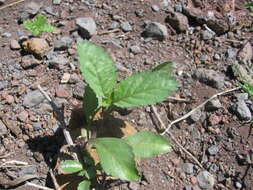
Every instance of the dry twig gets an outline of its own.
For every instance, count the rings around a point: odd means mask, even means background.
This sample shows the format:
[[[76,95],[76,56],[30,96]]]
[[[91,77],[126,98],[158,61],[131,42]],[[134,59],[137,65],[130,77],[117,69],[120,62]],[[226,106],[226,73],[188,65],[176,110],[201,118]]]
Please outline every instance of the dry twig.
[[[13,2],[9,4],[5,5],[1,7],[0,8],[1,11],[2,9],[10,7],[17,4],[25,1],[26,0],[19,0],[14,2]]]
[[[58,183],[52,170],[52,169],[49,170],[50,174],[50,175],[54,184],[55,189],[57,190],[61,190],[61,188]]]
[[[167,133],[171,136],[170,137],[181,150],[182,150],[195,161],[200,168],[203,168],[202,164],[188,151],[177,141],[173,134],[168,131]],[[161,128],[165,128],[166,127],[162,120],[161,119],[158,113],[157,112],[156,108],[152,105],[151,106],[151,107],[160,124],[163,127]]]
[[[64,118],[64,113],[60,110],[59,109],[57,106],[49,96],[41,87],[42,86],[38,85],[38,88],[40,91],[49,102],[53,108],[54,112],[55,111],[57,119],[60,123],[60,127],[63,129],[63,133],[68,145],[74,145],[73,141],[68,130],[66,128],[66,124]],[[76,153],[74,151],[73,153],[73,157],[77,160],[78,160],[78,157]]]
[[[167,132],[168,134],[168,132],[172,125],[181,121],[188,118],[190,116],[197,110],[201,108],[208,102],[213,99],[217,98],[217,97],[228,93],[234,91],[238,90],[242,87],[237,87],[235,88],[223,91],[213,95],[212,97],[208,99],[198,106],[180,118],[177,119],[171,122],[167,127],[168,128],[163,128],[166,130],[162,133],[161,134],[161,135],[165,135]]]
[[[26,185],[29,186],[34,187],[41,190],[54,190],[54,189],[42,186],[29,182],[26,182]]]

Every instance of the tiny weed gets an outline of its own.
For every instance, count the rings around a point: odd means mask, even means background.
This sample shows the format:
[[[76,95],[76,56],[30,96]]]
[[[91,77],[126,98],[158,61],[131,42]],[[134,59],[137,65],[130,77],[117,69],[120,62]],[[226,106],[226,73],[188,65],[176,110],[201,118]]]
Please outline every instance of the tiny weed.
[[[82,136],[85,141],[85,148],[94,147],[99,158],[99,164],[95,165],[93,160],[84,155],[82,163],[72,160],[66,160],[61,163],[60,168],[64,174],[76,173],[84,179],[78,186],[78,190],[88,190],[97,175],[97,171],[103,171],[107,174],[125,180],[133,181],[140,178],[135,162],[135,158],[147,158],[158,154],[170,152],[171,148],[170,143],[164,137],[149,131],[141,131],[125,138],[100,137],[96,137],[97,131],[95,134],[93,128],[94,126],[94,117],[99,112],[106,113],[111,112],[113,108],[118,107],[122,108],[149,105],[162,101],[171,93],[177,89],[178,83],[170,75],[171,67],[170,62],[166,62],[156,67],[151,71],[138,73],[128,76],[117,84],[117,76],[115,64],[109,55],[100,47],[87,41],[78,43],[77,49],[79,56],[80,68],[83,78],[89,84],[85,89],[83,101],[84,110],[87,127],[81,129]]]
[[[24,27],[31,32],[34,36],[38,36],[39,35],[43,32],[53,32],[55,29],[52,25],[48,24],[46,17],[44,15],[38,14],[32,21],[26,20],[28,21],[24,21]]]
[[[245,8],[249,10],[247,11],[253,12],[253,2],[249,2],[245,4]]]

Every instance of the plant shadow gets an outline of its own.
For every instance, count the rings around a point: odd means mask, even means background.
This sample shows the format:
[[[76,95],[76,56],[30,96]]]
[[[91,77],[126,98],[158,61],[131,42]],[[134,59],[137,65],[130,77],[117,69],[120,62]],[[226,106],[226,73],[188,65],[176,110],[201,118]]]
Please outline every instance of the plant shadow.
[[[63,144],[66,144],[64,136],[60,126],[53,136],[46,136],[33,138],[26,141],[30,150],[35,154],[41,156],[37,160],[45,161],[48,167],[54,170],[57,181],[60,186],[64,185],[63,190],[70,190],[77,189],[77,185],[82,181],[82,177],[78,176],[76,173],[74,174],[63,175],[58,173],[59,169],[59,165],[60,161],[69,159],[73,160],[73,156],[70,154],[74,152],[80,153],[80,146],[72,147],[67,146],[67,149],[71,148],[73,150],[70,150],[65,153],[66,149]],[[116,118],[109,114],[99,117],[93,122],[92,129],[96,134],[96,137],[109,137],[122,138],[130,135],[136,132],[135,128],[130,124],[122,119]],[[72,112],[69,124],[67,128],[75,144],[78,144],[78,138],[81,134],[81,128],[85,127],[84,110],[83,108],[77,108],[72,110]],[[126,183],[117,179],[108,178],[104,177],[104,179],[92,185],[100,189],[107,189],[112,186],[119,183]],[[54,187],[50,174],[48,172],[46,181],[47,187]],[[63,113],[58,111],[58,115],[59,114]],[[57,118],[63,118],[58,116]],[[63,121],[59,121],[60,123]]]

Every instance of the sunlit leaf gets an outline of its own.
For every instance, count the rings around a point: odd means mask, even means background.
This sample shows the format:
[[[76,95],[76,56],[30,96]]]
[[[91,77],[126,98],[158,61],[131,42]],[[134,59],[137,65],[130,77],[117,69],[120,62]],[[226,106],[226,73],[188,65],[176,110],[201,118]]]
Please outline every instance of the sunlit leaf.
[[[113,104],[119,107],[124,107],[141,106],[154,104],[162,101],[171,93],[177,89],[178,83],[174,79],[170,77],[166,74],[158,72],[143,72],[141,73],[133,74],[120,82],[118,86],[115,90],[113,96]]]
[[[63,161],[60,166],[60,168],[64,173],[68,174],[78,172],[84,169],[83,168],[83,167],[81,163],[77,161],[73,160],[65,160],[67,161]]]
[[[171,146],[169,142],[162,136],[152,132],[148,131],[143,131],[141,132],[135,133],[135,134],[125,138],[126,142],[131,146],[135,155],[135,157],[142,158],[152,157],[153,156],[158,154],[170,152],[171,150]]]
[[[139,179],[138,171],[137,170],[135,165],[134,154],[133,154],[131,146],[128,145],[123,139],[113,138],[97,138],[95,142],[95,147],[96,147],[103,170],[108,174],[121,179],[131,181]]]
[[[82,42],[79,42],[77,48],[77,49],[79,56],[80,69],[82,73],[82,75],[85,80],[96,94],[98,98],[109,98],[114,87],[116,83],[116,69],[115,64],[111,58],[104,50],[104,49],[90,42],[86,41]]]

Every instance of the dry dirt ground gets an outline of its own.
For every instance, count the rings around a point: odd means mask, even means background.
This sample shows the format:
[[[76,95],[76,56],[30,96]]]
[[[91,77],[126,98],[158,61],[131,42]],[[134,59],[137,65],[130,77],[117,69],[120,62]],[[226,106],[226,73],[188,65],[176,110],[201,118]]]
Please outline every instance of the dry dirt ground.
[[[49,172],[49,168],[54,168],[57,155],[64,142],[64,137],[51,107],[37,89],[38,83],[52,97],[57,105],[64,108],[64,118],[68,125],[72,110],[81,106],[84,86],[78,67],[76,51],[76,41],[86,37],[79,35],[75,20],[80,17],[92,17],[97,25],[96,32],[89,40],[105,48],[116,62],[120,79],[132,73],[147,70],[165,61],[172,61],[175,68],[173,73],[180,85],[179,89],[165,101],[157,105],[129,109],[127,114],[114,114],[119,118],[130,122],[138,131],[146,129],[160,133],[164,131],[155,113],[154,108],[165,125],[183,116],[204,102],[214,94],[238,87],[239,83],[232,68],[236,63],[244,67],[250,67],[252,62],[252,15],[243,7],[246,1],[184,0],[138,0],[134,1],[120,0],[62,0],[59,4],[50,0],[32,0],[37,4],[30,11],[26,9],[32,1],[26,0],[8,7],[13,1],[6,0],[0,7],[0,168],[0,189],[31,190],[36,188],[25,184],[29,182],[46,187],[54,188]],[[253,104],[251,99],[239,89],[222,95],[197,110],[188,117],[174,124],[164,136],[172,142],[173,152],[142,160],[137,163],[142,179],[136,182],[114,181],[106,181],[96,189],[169,190],[191,190],[204,189],[227,190],[238,189],[253,190],[253,134],[250,123]],[[32,35],[22,25],[22,20],[31,18],[38,13],[43,13],[59,31],[52,34],[43,33],[41,37],[49,43],[50,50],[39,59],[19,48],[19,43]],[[147,32],[148,22],[157,22],[166,27],[162,30],[156,28],[152,35]],[[65,73],[71,77],[67,83],[61,82]],[[59,41],[68,45],[56,49]],[[192,159],[180,146],[193,155],[196,160]],[[66,42],[62,37],[67,37],[70,42]],[[58,61],[51,60],[59,57]]]

